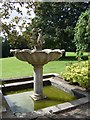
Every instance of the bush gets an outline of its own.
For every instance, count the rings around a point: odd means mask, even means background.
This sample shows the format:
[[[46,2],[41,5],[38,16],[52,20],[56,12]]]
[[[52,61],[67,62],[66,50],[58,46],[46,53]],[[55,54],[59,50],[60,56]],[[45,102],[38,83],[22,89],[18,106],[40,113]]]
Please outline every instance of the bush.
[[[77,22],[75,29],[75,33],[74,38],[76,47],[77,57],[78,59],[83,56],[83,52],[88,51],[90,51],[90,46],[89,48],[90,40],[90,5],[89,7],[86,11],[81,14]]]
[[[2,38],[2,58],[9,57],[10,55],[10,48],[7,38]]]
[[[70,81],[72,83],[77,83],[82,87],[87,88],[85,89],[90,89],[90,81],[89,76],[90,72],[89,74],[90,71],[87,71],[90,69],[88,69],[90,66],[89,62],[90,64],[90,60],[86,60],[88,61],[83,61],[76,63],[75,63],[71,65],[66,67],[66,73],[63,73],[63,77],[66,78],[64,79]]]

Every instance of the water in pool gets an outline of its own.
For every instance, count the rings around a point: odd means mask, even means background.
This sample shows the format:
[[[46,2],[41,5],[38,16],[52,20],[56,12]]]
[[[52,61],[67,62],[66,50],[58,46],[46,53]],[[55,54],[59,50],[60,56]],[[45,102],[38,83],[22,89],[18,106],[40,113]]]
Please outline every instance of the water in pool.
[[[51,86],[44,86],[43,89],[44,95],[47,96],[46,99],[45,99],[38,101],[33,101],[33,99],[29,96],[33,94],[33,90],[32,92],[33,89],[30,89],[20,90],[16,92],[14,91],[8,92],[10,93],[5,93],[5,97],[11,109],[14,113],[19,112],[23,113],[32,112],[35,110],[41,109],[47,107],[55,105],[66,102],[71,101],[76,99],[76,97],[55,87],[50,85]]]

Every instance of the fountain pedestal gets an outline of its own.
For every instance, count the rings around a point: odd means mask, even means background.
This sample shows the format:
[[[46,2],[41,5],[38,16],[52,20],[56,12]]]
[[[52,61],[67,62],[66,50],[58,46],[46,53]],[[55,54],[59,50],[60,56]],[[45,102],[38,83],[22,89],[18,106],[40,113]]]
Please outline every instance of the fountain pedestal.
[[[45,96],[43,94],[43,66],[41,65],[37,66],[34,66],[34,93],[31,97],[35,100],[40,100],[45,98]]]

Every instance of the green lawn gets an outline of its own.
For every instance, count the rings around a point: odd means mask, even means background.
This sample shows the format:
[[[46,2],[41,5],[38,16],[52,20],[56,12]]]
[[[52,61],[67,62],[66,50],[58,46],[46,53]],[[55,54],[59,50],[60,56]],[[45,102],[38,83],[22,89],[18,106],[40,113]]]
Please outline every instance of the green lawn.
[[[66,52],[66,56],[76,56],[76,53],[74,52]],[[88,52],[84,52],[84,56],[88,56]]]
[[[9,78],[23,77],[28,76],[32,76],[33,74],[33,67],[29,64],[27,62],[23,62],[14,57],[9,57],[11,58],[6,58],[0,59],[0,65],[2,66],[2,70],[0,66],[0,68],[2,72],[0,72],[0,78],[4,79]],[[65,71],[65,69],[66,65],[70,62],[76,62],[75,55],[75,53],[68,52],[67,51],[66,56],[72,56],[68,58],[69,57],[65,58],[60,58],[60,60],[56,61],[49,62],[48,64],[44,65],[44,71],[43,69],[44,74],[49,73],[57,73],[61,74],[60,73]]]

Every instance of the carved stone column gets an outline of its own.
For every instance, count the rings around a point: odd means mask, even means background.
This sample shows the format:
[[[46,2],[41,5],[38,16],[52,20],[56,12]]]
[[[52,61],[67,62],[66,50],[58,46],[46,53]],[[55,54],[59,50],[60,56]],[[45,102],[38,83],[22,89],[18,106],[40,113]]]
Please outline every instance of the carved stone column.
[[[38,100],[46,98],[45,97],[43,94],[43,66],[39,65],[41,66],[34,66],[34,94],[32,98],[35,100]]]

